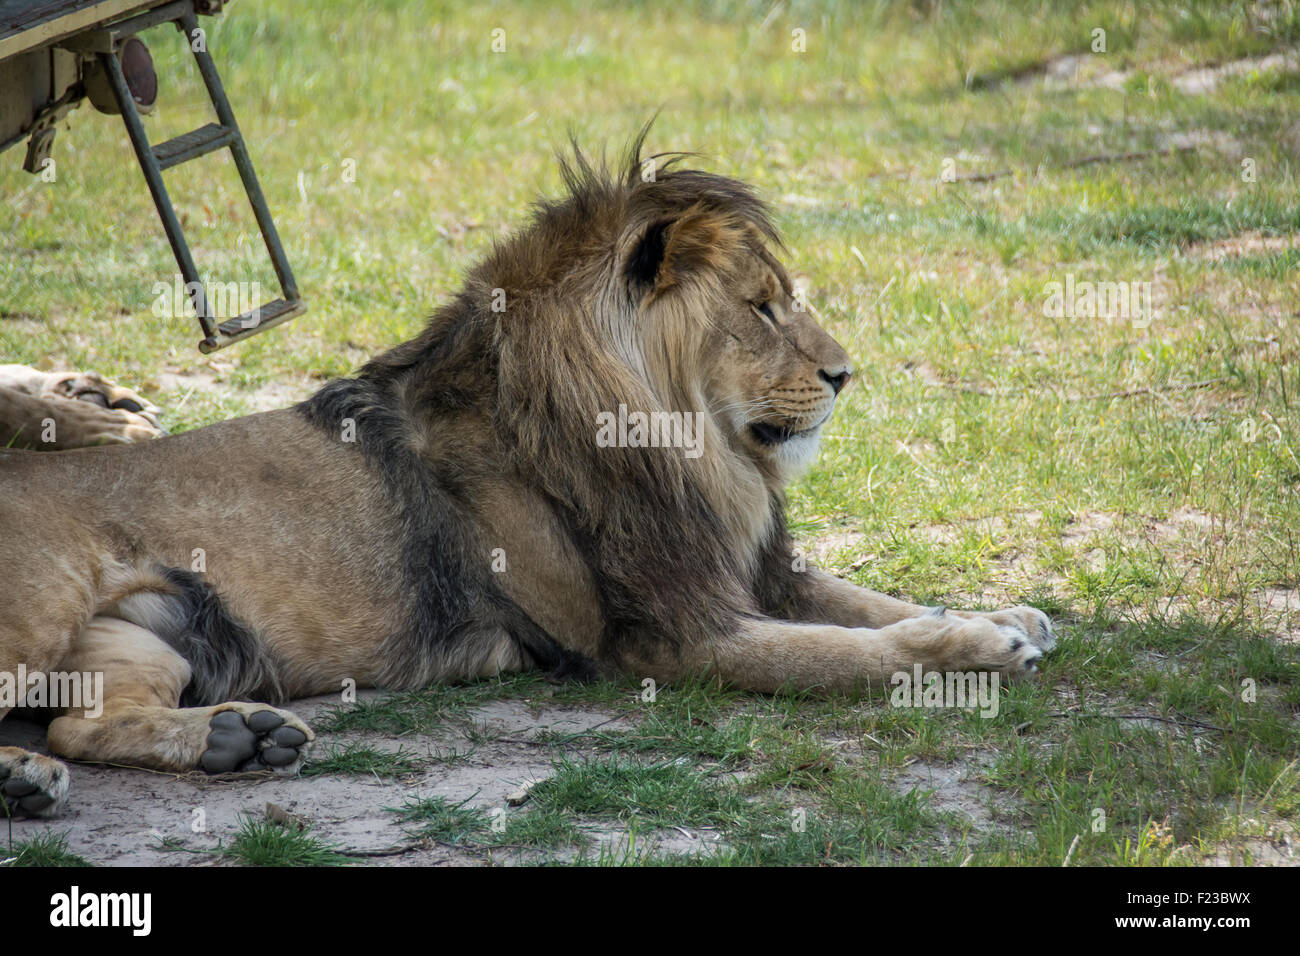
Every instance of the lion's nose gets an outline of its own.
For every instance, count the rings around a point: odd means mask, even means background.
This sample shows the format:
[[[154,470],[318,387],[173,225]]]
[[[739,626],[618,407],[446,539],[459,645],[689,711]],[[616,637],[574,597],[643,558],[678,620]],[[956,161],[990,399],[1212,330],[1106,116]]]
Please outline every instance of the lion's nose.
[[[846,370],[840,370],[832,373],[822,368],[819,372],[821,378],[831,386],[835,394],[839,393],[847,383],[850,377],[850,372]]]

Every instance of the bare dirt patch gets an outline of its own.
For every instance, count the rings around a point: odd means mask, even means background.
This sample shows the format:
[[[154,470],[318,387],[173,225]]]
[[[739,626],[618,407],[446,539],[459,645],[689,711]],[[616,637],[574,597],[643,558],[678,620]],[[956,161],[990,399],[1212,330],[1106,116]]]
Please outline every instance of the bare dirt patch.
[[[1287,74],[1300,72],[1300,54],[1293,50],[1256,57],[1247,57],[1217,65],[1195,67],[1182,71],[1171,79],[1172,85],[1181,92],[1191,95],[1202,95],[1213,91],[1227,78],[1246,75],[1253,73],[1278,72]]]
[[[1010,829],[998,819],[1015,813],[1016,807],[1010,798],[978,781],[979,760],[949,765],[919,761],[906,766],[895,775],[891,785],[903,792],[920,790],[928,792],[931,809],[942,813],[952,814],[969,822],[972,829],[979,832],[1005,831]]]
[[[435,733],[401,735],[345,733],[320,733],[313,756],[320,757],[332,748],[360,742],[377,750],[403,750],[430,761],[420,772],[395,778],[333,774],[287,777],[247,774],[227,778],[162,773],[71,762],[72,786],[70,802],[63,815],[53,820],[14,820],[11,828],[13,841],[28,840],[47,830],[66,834],[69,849],[96,864],[159,866],[226,865],[215,851],[237,835],[243,814],[262,820],[269,802],[313,825],[313,835],[357,855],[358,862],[381,864],[431,864],[505,858],[515,851],[466,849],[412,841],[391,810],[412,799],[434,796],[484,810],[506,806],[506,796],[526,781],[544,779],[554,772],[549,747],[528,740],[538,732],[579,733],[599,725],[618,730],[631,726],[607,711],[569,707],[533,707],[519,700],[500,700],[476,709],[463,722],[450,722]],[[0,743],[46,752],[43,726],[11,717],[0,723]],[[288,706],[313,724],[336,697],[297,700]],[[169,849],[162,841],[170,840],[180,849]],[[370,691],[362,699],[380,696]]]
[[[1249,232],[1240,235],[1217,240],[1194,244],[1187,249],[1188,258],[1217,262],[1246,257],[1274,254],[1300,248],[1300,234],[1292,234],[1281,236],[1270,236],[1255,232]]]
[[[1271,587],[1246,596],[1245,601],[1248,615],[1253,612],[1254,616],[1268,627],[1280,641],[1291,644],[1300,643],[1300,589]]]
[[[710,828],[671,827],[637,832],[621,827],[598,826],[585,828],[587,835],[593,842],[595,848],[588,851],[589,855],[597,856],[603,853],[605,859],[628,860],[657,855],[712,855],[725,848],[720,833]],[[556,859],[567,860],[577,855],[573,850],[556,854]]]
[[[1175,89],[1186,95],[1203,95],[1214,91],[1226,79],[1258,73],[1275,72],[1285,74],[1300,72],[1300,51],[1286,50],[1262,56],[1245,57],[1218,64],[1187,65],[1173,64],[1150,65],[1141,71],[1111,68],[1106,55],[1075,53],[1058,56],[1021,73],[1014,78],[1019,85],[1041,84],[1049,89],[1098,88],[1121,90],[1136,77],[1144,75],[1164,76]]]
[[[862,551],[868,539],[861,531],[848,527],[839,527],[825,532],[807,541],[807,554],[816,566],[836,574],[846,574],[858,569],[878,556]]]
[[[238,388],[224,380],[224,374],[231,369],[204,367],[182,367],[170,366],[142,384],[160,390],[163,394],[157,401],[167,411],[176,411],[195,393],[240,399],[249,405],[251,412],[260,412],[286,407],[306,398],[320,387],[320,382],[306,376],[279,379],[252,390]]]
[[[1263,832],[1258,835],[1247,837],[1234,844],[1221,844],[1204,862],[1205,866],[1222,867],[1250,865],[1300,867],[1300,853],[1294,828],[1285,823],[1277,822],[1261,828]],[[1250,824],[1256,821],[1243,821]]]

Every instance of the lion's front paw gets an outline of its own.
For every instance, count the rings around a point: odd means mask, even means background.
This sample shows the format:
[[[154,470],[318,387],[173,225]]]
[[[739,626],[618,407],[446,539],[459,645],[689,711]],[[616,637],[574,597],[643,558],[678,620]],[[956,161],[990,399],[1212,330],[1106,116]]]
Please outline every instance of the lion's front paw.
[[[314,734],[307,725],[290,712],[264,705],[239,702],[226,705],[210,719],[206,747],[199,760],[200,767],[210,774],[269,769],[287,773],[296,772],[308,753]]]
[[[1057,641],[1052,623],[1044,612],[1029,606],[1017,606],[993,612],[964,612],[973,617],[978,616],[1001,626],[1016,629],[1036,647],[1045,652],[1051,650]]]
[[[48,817],[57,814],[66,802],[69,786],[69,774],[65,764],[51,758],[14,748],[0,748],[0,800],[6,816]]]
[[[1031,678],[1037,675],[1039,662],[1044,652],[1043,648],[1030,640],[1019,626],[999,624],[998,629],[1007,645],[1006,653],[1006,664],[998,669],[1012,679]]]
[[[965,671],[969,670],[997,672],[1012,680],[1035,677],[1043,650],[1030,640],[1019,624],[1002,624],[985,615],[967,612],[956,614],[943,629],[937,647],[942,649],[932,664],[934,669]]]

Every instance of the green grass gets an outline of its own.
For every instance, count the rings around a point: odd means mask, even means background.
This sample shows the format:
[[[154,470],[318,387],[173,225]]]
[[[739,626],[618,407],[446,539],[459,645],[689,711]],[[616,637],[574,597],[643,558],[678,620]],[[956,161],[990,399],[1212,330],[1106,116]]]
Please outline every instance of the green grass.
[[[726,823],[744,814],[743,800],[738,791],[711,781],[686,762],[652,763],[633,763],[614,758],[575,762],[562,759],[553,775],[533,788],[533,798],[544,806],[584,816],[609,816],[624,820],[636,817],[650,825],[711,826]]]
[[[441,796],[411,797],[401,808],[390,808],[399,818],[411,839],[433,841],[447,845],[480,851],[498,848],[545,850],[550,848],[583,847],[589,842],[586,834],[565,814],[549,804],[524,810],[510,812],[498,807],[495,814],[468,806],[469,800],[454,804]]]
[[[422,764],[415,754],[402,749],[394,752],[379,750],[364,744],[354,744],[342,747],[334,746],[319,756],[313,756],[301,772],[305,776],[331,774],[397,777],[420,772]]]
[[[90,867],[92,863],[68,849],[67,834],[46,830],[26,841],[10,842],[4,853],[5,865],[13,867]]]
[[[1300,47],[1300,11],[1241,2],[879,3],[725,0],[678,3],[392,3],[378,16],[339,2],[298,8],[248,0],[214,23],[209,37],[311,312],[211,360],[198,355],[190,321],[151,315],[154,282],[171,282],[175,267],[119,123],[82,108],[56,140],[57,183],[28,178],[11,150],[0,170],[0,357],[97,369],[143,390],[177,432],[255,409],[258,389],[285,382],[307,389],[411,334],[537,195],[559,188],[553,156],[570,127],[590,148],[617,147],[658,108],[651,149],[696,149],[701,165],[751,181],[771,202],[822,322],[854,355],[859,370],[827,432],[818,464],[789,491],[791,527],[855,583],[927,602],[986,607],[1029,600],[1065,624],[1037,685],[1004,690],[1000,717],[890,709],[880,687],[861,700],[739,694],[710,684],[663,688],[651,704],[628,684],[553,689],[531,676],[402,694],[337,709],[317,730],[398,737],[455,729],[470,742],[426,763],[466,761],[494,742],[473,722],[477,707],[503,698],[616,712],[629,724],[534,737],[555,760],[555,775],[494,831],[488,808],[417,803],[410,830],[485,854],[507,845],[538,858],[605,863],[946,863],[1139,865],[1194,862],[1225,848],[1249,852],[1262,827],[1296,824],[1297,652],[1258,611],[1260,594],[1300,587],[1300,341],[1294,248],[1209,254],[1241,236],[1290,237],[1300,230],[1296,166],[1300,82],[1295,74],[1248,70],[1198,94],[1178,88],[1188,69]],[[274,287],[230,162],[212,157],[167,174],[203,272]],[[1050,316],[1044,287],[1072,276],[1081,282],[1152,282],[1160,310],[1152,322]],[[147,36],[163,79],[161,109],[147,123],[155,141],[206,122],[201,84],[168,31]],[[314,763],[314,772],[401,774],[397,760],[360,745]],[[966,772],[960,795],[913,786],[916,766]],[[676,826],[720,836],[716,850],[676,853],[666,836]],[[1063,54],[1079,54],[1078,83],[1044,84],[1041,73]],[[987,183],[939,181],[947,159],[959,175],[1007,172]],[[1087,157],[1144,151],[1144,159],[1072,165]],[[507,53],[489,52],[492,28],[506,29]],[[1106,29],[1106,53],[1090,52],[1095,27]],[[977,826],[960,796],[988,808]],[[793,30],[806,31],[806,52],[791,50]]]
[[[427,732],[453,717],[462,717],[484,701],[523,694],[544,683],[539,676],[528,674],[519,674],[466,685],[439,685],[412,692],[385,695],[379,698],[334,707],[317,719],[317,727],[328,732],[363,731],[382,733],[392,736]]]
[[[338,851],[336,846],[324,842],[312,835],[310,828],[300,829],[246,816],[241,821],[240,830],[228,844],[222,846],[219,852],[223,856],[242,865],[259,867],[280,866],[336,866],[354,862]]]
[[[412,837],[457,845],[466,844],[487,830],[488,824],[483,814],[477,810],[466,806],[467,801],[454,804],[443,798],[434,796],[410,800],[400,808],[395,810]]]

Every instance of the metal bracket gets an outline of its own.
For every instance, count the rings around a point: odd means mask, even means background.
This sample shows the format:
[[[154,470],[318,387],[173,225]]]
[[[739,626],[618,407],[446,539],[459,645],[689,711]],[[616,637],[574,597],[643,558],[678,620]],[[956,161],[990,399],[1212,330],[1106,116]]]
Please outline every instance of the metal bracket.
[[[43,110],[27,132],[22,135],[29,137],[27,153],[22,167],[27,173],[39,174],[44,168],[44,161],[50,157],[52,147],[58,124],[73,110],[80,104],[80,89],[75,86],[56,101],[50,104]]]

